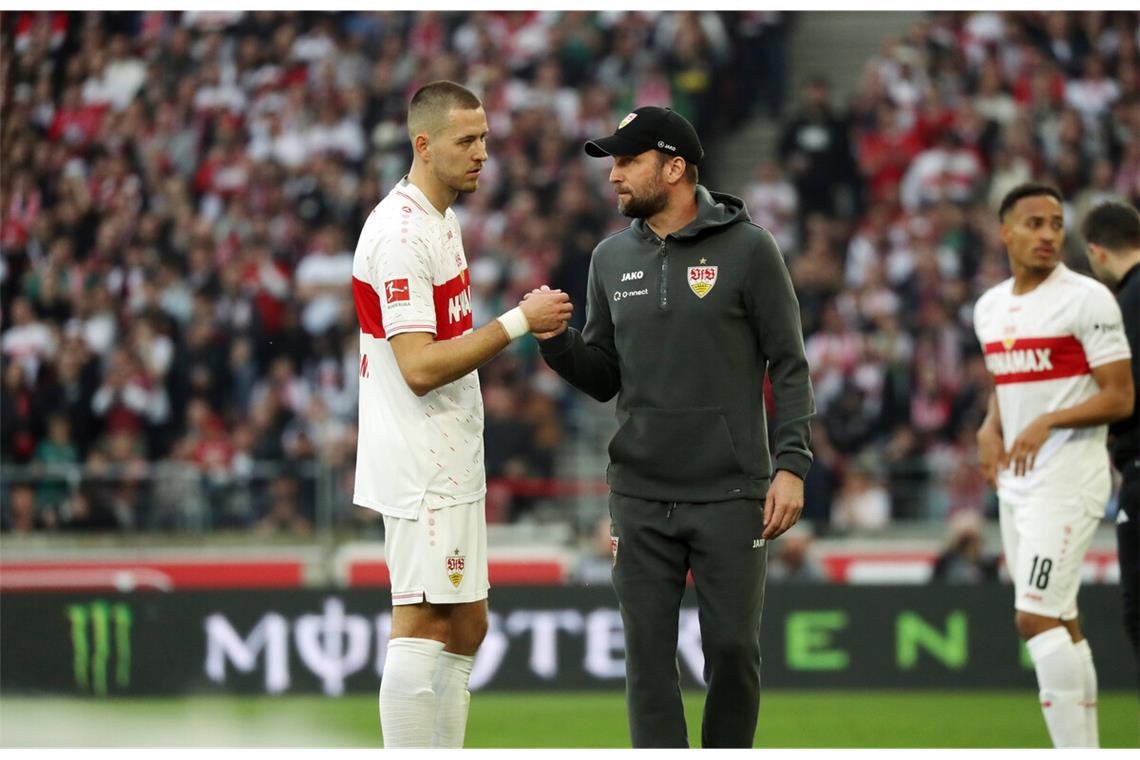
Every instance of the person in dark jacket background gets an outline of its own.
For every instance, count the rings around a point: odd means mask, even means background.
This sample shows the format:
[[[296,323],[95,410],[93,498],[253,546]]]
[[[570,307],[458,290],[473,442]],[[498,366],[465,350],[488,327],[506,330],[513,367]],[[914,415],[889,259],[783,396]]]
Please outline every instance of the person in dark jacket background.
[[[1082,230],[1090,266],[1098,278],[1115,290],[1123,316],[1123,325],[1131,351],[1133,385],[1140,392],[1140,215],[1134,207],[1121,203],[1104,203],[1094,208],[1085,218]],[[1109,426],[1110,446],[1113,463],[1122,476],[1117,521],[1118,554],[1121,580],[1124,625],[1135,652],[1140,654],[1140,535],[1140,407],[1137,403],[1131,416]]]
[[[760,660],[759,630],[764,594],[767,543],[796,523],[803,508],[803,480],[811,464],[810,419],[815,411],[796,298],[786,266],[770,233],[750,222],[742,200],[699,186],[697,166],[704,153],[696,132],[685,118],[668,109],[646,106],[627,114],[613,135],[585,143],[588,155],[614,157],[610,180],[618,196],[618,211],[634,220],[628,228],[600,242],[589,263],[586,326],[536,334],[544,360],[572,385],[602,402],[617,395],[618,430],[609,446],[613,564],[612,576],[624,624],[630,729],[634,747],[688,747],[676,659],[679,608],[690,570],[697,595],[708,691],[702,726],[703,747],[752,747],[758,717]],[[764,404],[765,375],[770,378],[777,414],[774,432],[775,476],[770,455]]]

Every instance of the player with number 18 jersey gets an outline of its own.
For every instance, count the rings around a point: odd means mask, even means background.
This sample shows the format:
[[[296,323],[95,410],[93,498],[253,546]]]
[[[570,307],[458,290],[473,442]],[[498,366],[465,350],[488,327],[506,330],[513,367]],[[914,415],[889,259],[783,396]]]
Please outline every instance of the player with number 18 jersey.
[[[974,317],[976,333],[995,385],[1005,447],[1007,451],[1024,428],[1042,414],[1079,405],[1099,390],[1091,369],[1130,357],[1130,351],[1122,326],[1121,312],[1111,292],[1099,282],[1058,264],[1049,277],[1029,293],[1014,295],[1013,277],[988,290],[976,304]],[[1054,429],[1039,450],[1032,469],[1018,476],[1011,467],[998,474],[998,493],[1002,511],[1002,533],[1008,571],[1017,586],[1016,609],[1068,620],[1076,616],[1076,599],[1081,561],[1110,495],[1111,484],[1105,425],[1088,427]],[[1046,573],[1053,576],[1048,583],[1040,574],[1045,562]]]

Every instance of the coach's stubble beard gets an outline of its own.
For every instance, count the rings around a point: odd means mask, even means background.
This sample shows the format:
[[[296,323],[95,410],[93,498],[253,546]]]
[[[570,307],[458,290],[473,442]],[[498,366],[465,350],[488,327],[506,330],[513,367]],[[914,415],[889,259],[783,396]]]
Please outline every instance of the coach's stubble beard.
[[[665,188],[662,183],[658,182],[651,193],[642,197],[631,196],[628,202],[623,203],[619,198],[618,211],[627,218],[644,219],[654,216],[664,210],[668,202],[668,198]]]

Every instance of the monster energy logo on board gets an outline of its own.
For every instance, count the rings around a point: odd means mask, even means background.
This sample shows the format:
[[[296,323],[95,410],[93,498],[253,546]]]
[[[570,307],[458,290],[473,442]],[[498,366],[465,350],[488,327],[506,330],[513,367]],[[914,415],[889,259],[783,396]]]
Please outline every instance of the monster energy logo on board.
[[[124,603],[110,604],[101,600],[67,606],[67,615],[71,625],[71,635],[73,650],[73,668],[76,685],[80,690],[100,696],[106,695],[108,690],[108,672],[113,646],[115,663],[114,682],[117,688],[124,689],[130,686],[131,658],[131,646],[130,631],[132,620],[131,609]]]

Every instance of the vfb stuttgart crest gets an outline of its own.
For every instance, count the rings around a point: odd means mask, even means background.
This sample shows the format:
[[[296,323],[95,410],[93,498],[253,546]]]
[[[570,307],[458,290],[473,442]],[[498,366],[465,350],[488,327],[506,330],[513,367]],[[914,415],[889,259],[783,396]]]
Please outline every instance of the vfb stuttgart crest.
[[[1004,335],[1001,342],[1004,348],[1008,351],[1012,350],[1017,341],[1016,332],[1016,327],[1013,325],[1006,325],[1003,331]]]
[[[465,556],[460,554],[457,547],[452,554],[447,557],[446,562],[447,573],[449,580],[454,587],[458,588],[463,578],[465,566]]]
[[[699,298],[703,298],[716,285],[718,266],[697,266],[688,268],[688,283],[690,288]]]

